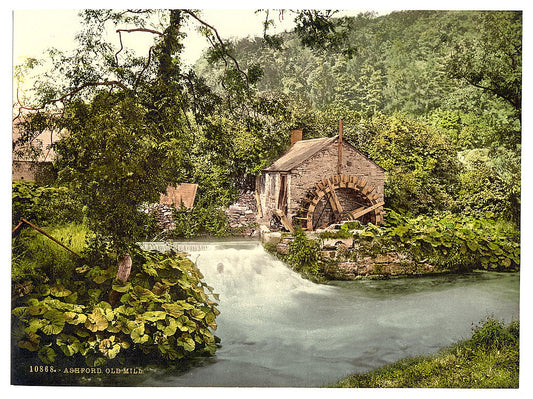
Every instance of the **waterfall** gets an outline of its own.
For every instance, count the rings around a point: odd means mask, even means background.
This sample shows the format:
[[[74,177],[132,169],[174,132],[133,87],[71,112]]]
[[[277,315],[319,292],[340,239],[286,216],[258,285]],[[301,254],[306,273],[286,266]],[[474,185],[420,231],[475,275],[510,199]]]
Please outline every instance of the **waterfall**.
[[[472,326],[490,315],[509,321],[518,317],[519,291],[519,276],[499,273],[474,273],[467,275],[429,276],[416,279],[368,280],[317,284],[305,279],[263,249],[257,241],[211,242],[143,243],[144,249],[187,251],[204,276],[204,280],[220,297],[218,308],[221,312],[216,321],[219,328],[214,332],[221,340],[221,346],[212,360],[187,372],[162,374],[147,377],[144,385],[171,386],[320,386],[337,380],[350,373],[367,371],[406,357],[429,354],[470,336]]]

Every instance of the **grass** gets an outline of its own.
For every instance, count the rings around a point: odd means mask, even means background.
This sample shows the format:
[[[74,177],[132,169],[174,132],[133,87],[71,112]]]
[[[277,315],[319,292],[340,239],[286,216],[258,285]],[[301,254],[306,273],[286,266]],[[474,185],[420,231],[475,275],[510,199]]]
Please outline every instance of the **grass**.
[[[381,368],[362,374],[354,374],[328,387],[351,388],[519,388],[519,322],[514,322],[506,327],[502,323],[489,318],[474,330],[472,338],[444,350],[433,356],[409,358]]]
[[[41,275],[51,277],[56,276],[60,276],[64,277],[70,274],[75,267],[77,257],[42,234],[26,226],[13,240],[12,263],[12,280],[17,281]],[[83,250],[86,244],[86,239],[87,231],[84,225],[78,224],[69,224],[56,227],[49,227],[44,229],[47,233],[78,254]]]

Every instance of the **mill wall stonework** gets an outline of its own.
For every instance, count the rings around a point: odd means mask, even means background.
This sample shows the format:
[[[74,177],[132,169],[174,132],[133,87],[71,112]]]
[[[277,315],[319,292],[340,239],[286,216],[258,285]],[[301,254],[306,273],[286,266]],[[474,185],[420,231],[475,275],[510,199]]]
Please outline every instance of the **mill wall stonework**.
[[[273,216],[280,208],[287,217],[289,223],[294,225],[296,221],[293,217],[300,216],[304,200],[317,183],[322,180],[339,174],[353,176],[366,180],[367,185],[375,187],[373,193],[379,196],[372,201],[380,202],[384,200],[385,170],[361,153],[348,142],[343,141],[339,168],[339,136],[335,137],[296,141],[284,155],[263,171],[262,175],[257,178],[256,185],[259,207],[259,215],[258,222],[267,227],[278,218]],[[335,191],[343,209],[348,210],[356,209],[369,204],[368,199],[363,193],[354,193],[354,189],[340,188]],[[327,214],[329,208],[324,204],[320,203],[328,200],[323,198],[317,206],[317,226],[328,223],[330,219]],[[319,210],[321,205],[324,212]]]
[[[315,183],[325,178],[338,174],[337,166],[338,160],[338,147],[336,143],[318,152],[291,171],[290,188],[290,195],[288,205],[289,218],[292,218],[299,210],[302,201]],[[383,200],[384,196],[384,188],[385,174],[382,168],[381,168],[357,151],[351,146],[343,142],[341,173],[364,178],[369,184],[376,187],[376,191],[380,196],[379,201]]]

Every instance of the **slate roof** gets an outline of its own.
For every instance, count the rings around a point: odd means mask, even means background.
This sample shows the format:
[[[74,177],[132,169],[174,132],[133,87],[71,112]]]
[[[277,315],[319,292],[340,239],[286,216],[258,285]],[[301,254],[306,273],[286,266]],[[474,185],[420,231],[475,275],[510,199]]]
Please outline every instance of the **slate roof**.
[[[297,166],[318,152],[336,141],[337,136],[333,137],[312,139],[298,141],[282,156],[266,169],[264,171],[289,171]]]
[[[315,139],[303,140],[296,142],[288,151],[267,168],[263,170],[266,172],[287,172],[293,169],[318,152],[330,145],[336,142],[339,136],[332,137],[320,138]],[[344,142],[352,147],[357,152],[383,170],[383,168],[374,161],[363,154],[354,147],[348,142],[345,139]]]

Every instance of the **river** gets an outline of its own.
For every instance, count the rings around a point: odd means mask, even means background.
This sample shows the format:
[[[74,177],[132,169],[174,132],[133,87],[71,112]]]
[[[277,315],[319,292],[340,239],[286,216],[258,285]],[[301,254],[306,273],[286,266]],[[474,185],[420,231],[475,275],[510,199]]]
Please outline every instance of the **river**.
[[[370,280],[316,284],[302,278],[264,250],[257,241],[230,242],[177,244],[179,249],[188,251],[205,277],[205,281],[220,294],[217,336],[221,338],[221,345],[214,358],[185,372],[154,371],[145,373],[139,383],[146,386],[223,387],[315,387],[334,382],[352,373],[363,372],[407,357],[430,354],[470,336],[473,326],[490,316],[506,322],[519,319],[519,274],[476,272],[463,275],[432,276],[408,279]],[[146,243],[146,249],[163,249],[168,244]]]

